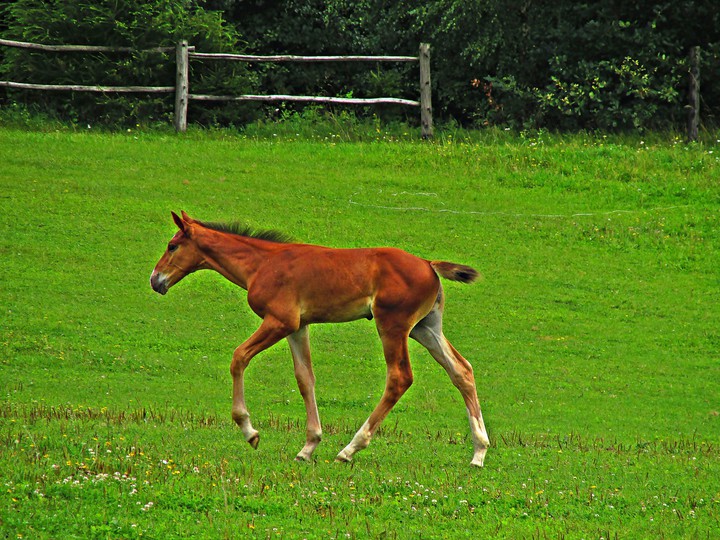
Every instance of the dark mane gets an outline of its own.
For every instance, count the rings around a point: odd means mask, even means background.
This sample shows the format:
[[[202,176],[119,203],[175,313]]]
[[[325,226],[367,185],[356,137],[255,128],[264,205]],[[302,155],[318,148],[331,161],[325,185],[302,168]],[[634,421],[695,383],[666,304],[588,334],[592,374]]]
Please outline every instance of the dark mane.
[[[197,222],[205,227],[219,232],[223,232],[251,238],[263,240],[278,243],[290,243],[292,240],[290,236],[284,233],[272,230],[257,230],[246,224],[238,222],[227,223],[217,222]]]

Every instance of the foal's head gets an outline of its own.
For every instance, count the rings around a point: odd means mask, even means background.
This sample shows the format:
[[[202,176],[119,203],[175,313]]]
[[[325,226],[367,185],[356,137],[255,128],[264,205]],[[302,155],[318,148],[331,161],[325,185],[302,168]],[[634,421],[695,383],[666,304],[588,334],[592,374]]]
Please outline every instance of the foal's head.
[[[193,240],[191,229],[196,222],[189,217],[184,211],[181,218],[173,212],[172,216],[179,229],[169,242],[166,250],[154,268],[150,280],[153,290],[164,295],[170,287],[174,285],[187,275],[199,269],[205,268],[205,261],[204,257]]]

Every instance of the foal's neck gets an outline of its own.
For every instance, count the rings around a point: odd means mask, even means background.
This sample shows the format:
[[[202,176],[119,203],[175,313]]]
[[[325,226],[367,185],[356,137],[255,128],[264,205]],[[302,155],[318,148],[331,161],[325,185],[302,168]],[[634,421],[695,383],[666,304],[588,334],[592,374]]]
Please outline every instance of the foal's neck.
[[[203,252],[208,267],[216,271],[235,284],[247,290],[248,285],[262,261],[266,258],[267,254],[273,251],[277,246],[273,243],[249,237],[206,229],[204,229],[195,239],[199,249]]]

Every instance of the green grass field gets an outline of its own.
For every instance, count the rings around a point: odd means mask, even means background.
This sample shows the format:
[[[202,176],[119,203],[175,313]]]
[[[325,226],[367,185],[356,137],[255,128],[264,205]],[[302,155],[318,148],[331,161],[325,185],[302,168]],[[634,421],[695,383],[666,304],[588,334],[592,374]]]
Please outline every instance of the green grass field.
[[[428,143],[378,134],[377,140],[342,142],[343,136],[300,140],[291,134],[255,139],[221,132],[205,134],[31,132],[0,128],[0,482],[0,536],[9,538],[718,538],[720,529],[720,141],[687,146],[675,137],[522,136],[490,131]],[[415,382],[370,445],[350,466],[332,462],[380,399],[385,375],[380,344],[371,321],[310,328],[324,439],[310,465],[292,461],[304,442],[304,405],[295,384],[288,347],[284,342],[253,359],[246,377],[247,404],[263,439],[255,452],[231,420],[231,352],[259,325],[242,292],[215,274],[199,272],[162,297],[151,290],[148,276],[175,229],[169,214],[182,209],[201,220],[239,220],[287,232],[300,241],[343,247],[391,245],[423,257],[471,264],[485,277],[474,285],[446,284],[445,334],[474,365],[481,404],[492,442],[483,470],[469,467],[472,451],[463,402],[442,369],[416,343],[411,344]]]

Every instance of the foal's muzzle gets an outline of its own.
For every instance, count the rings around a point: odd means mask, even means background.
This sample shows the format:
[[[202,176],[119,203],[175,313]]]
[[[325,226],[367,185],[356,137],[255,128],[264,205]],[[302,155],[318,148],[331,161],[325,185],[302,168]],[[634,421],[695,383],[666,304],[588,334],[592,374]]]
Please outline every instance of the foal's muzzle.
[[[169,288],[168,283],[166,277],[162,274],[157,273],[153,273],[150,280],[150,284],[154,291],[160,294],[165,295]]]

